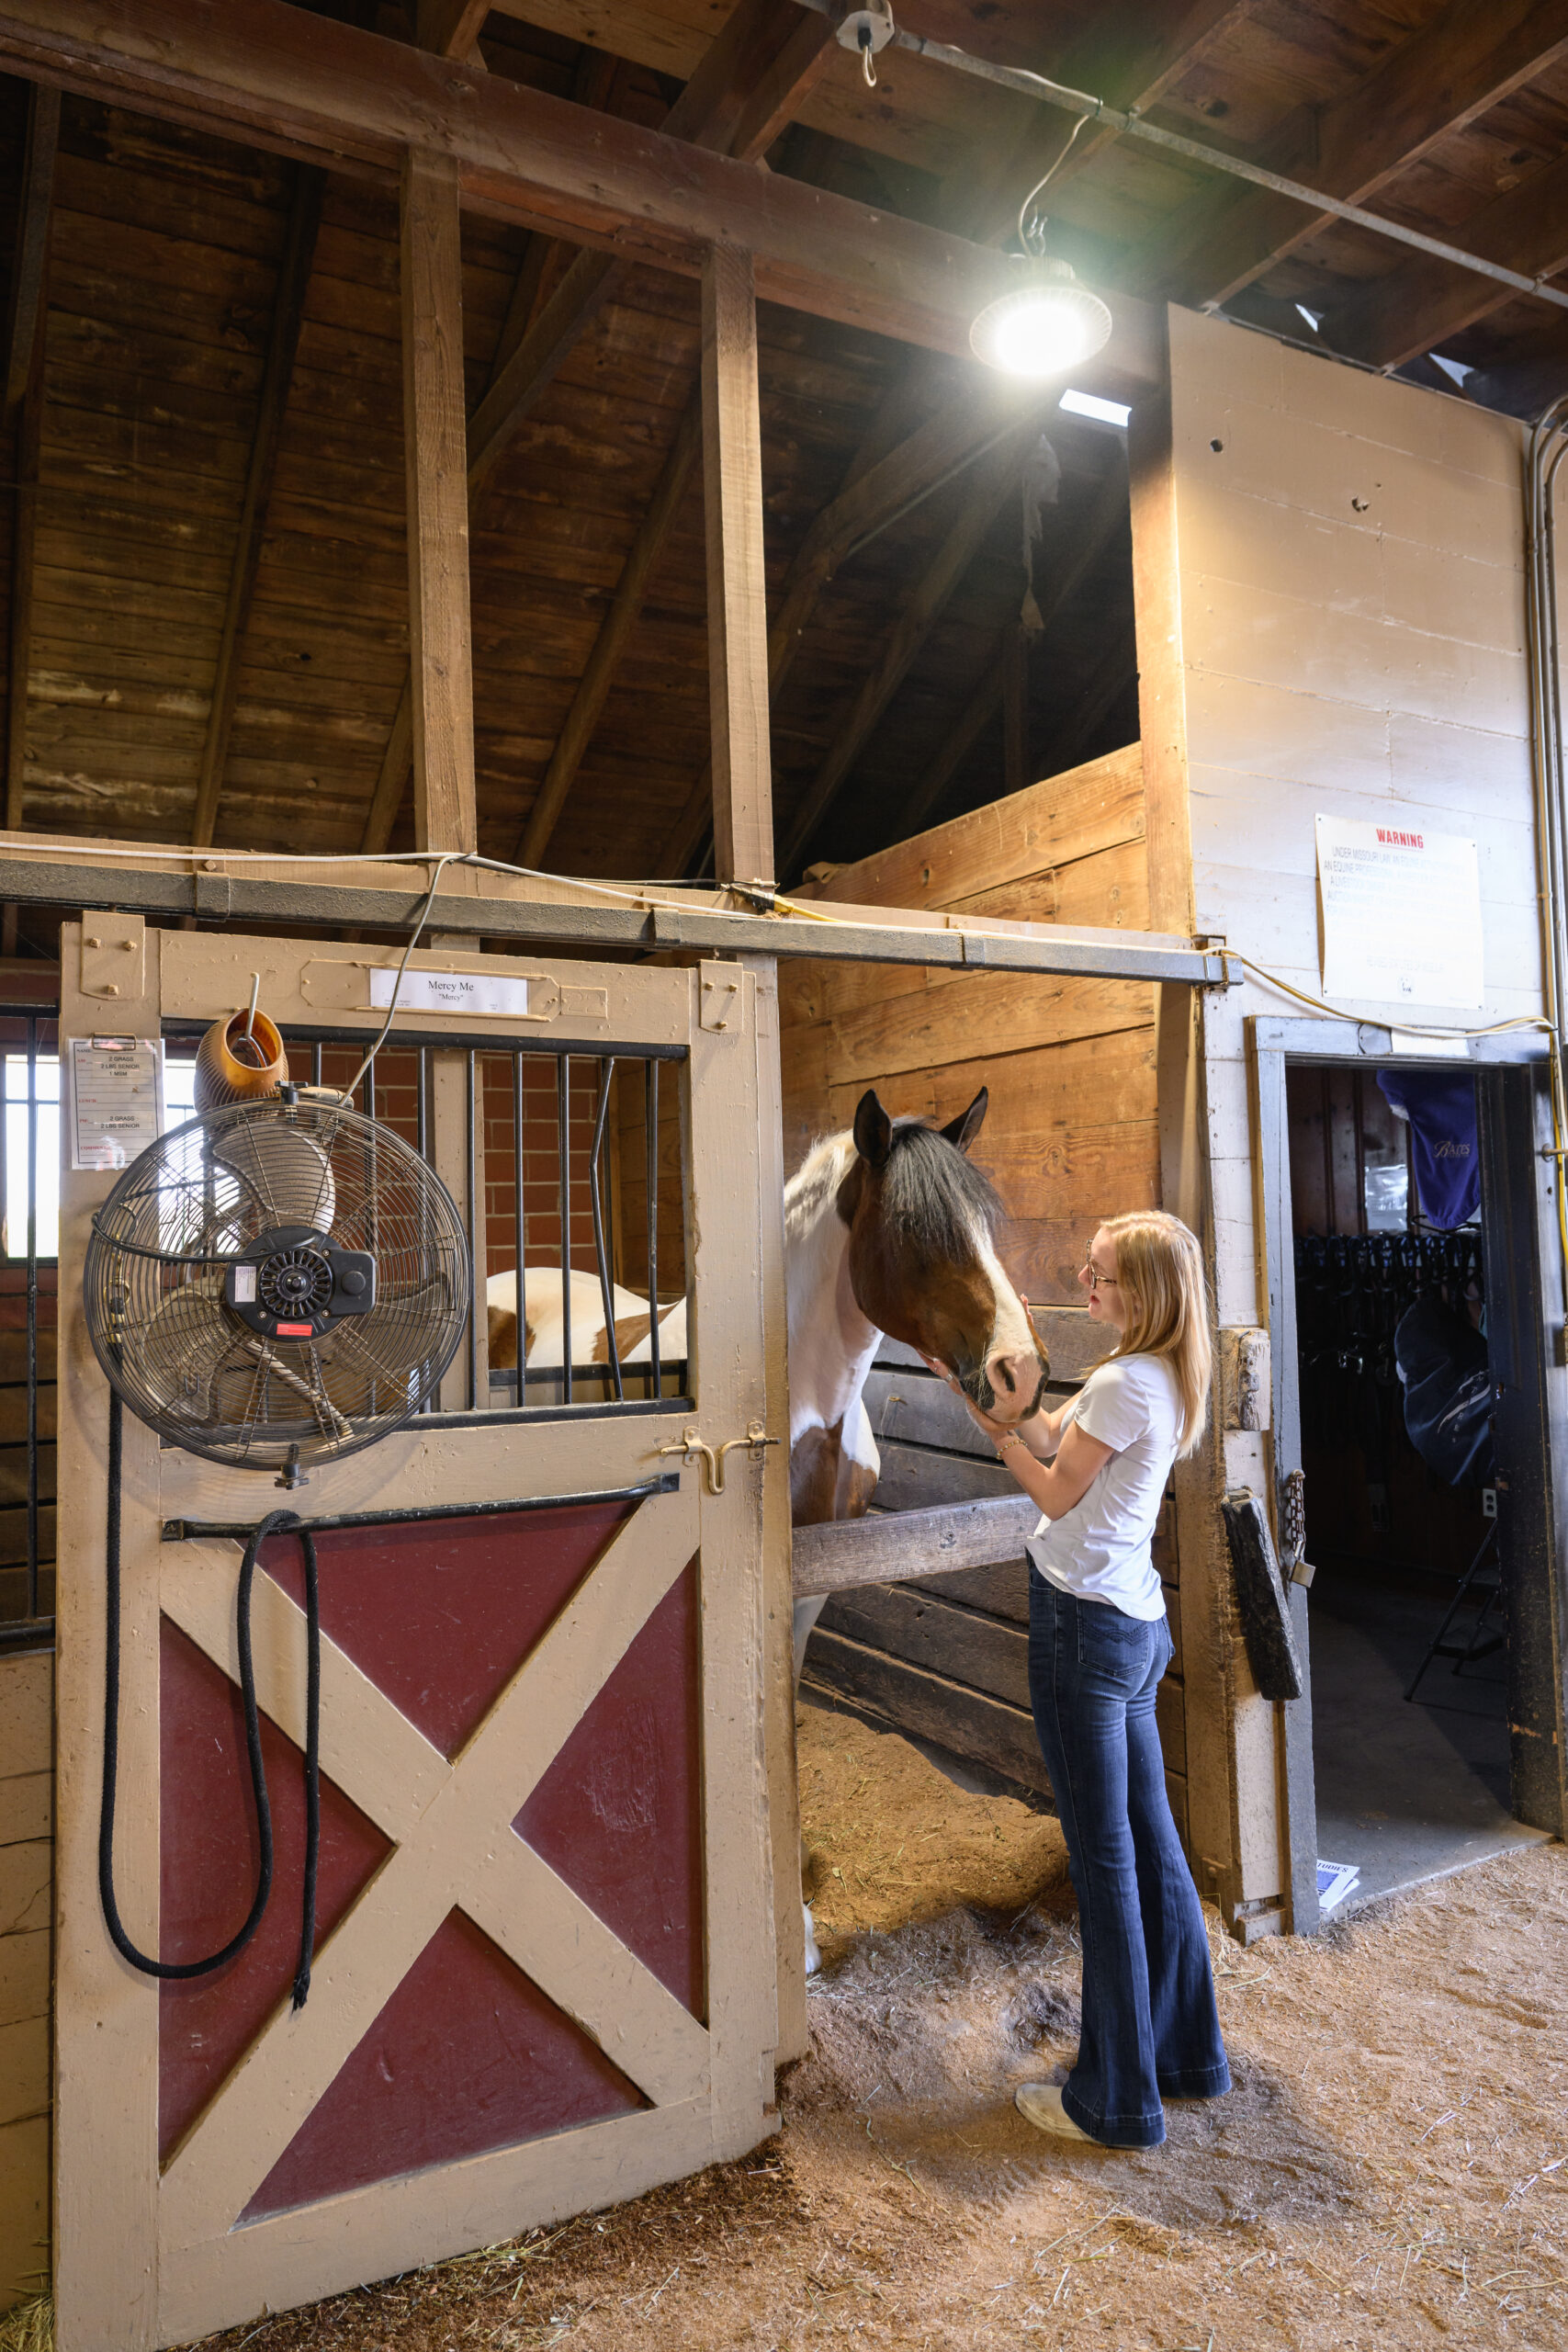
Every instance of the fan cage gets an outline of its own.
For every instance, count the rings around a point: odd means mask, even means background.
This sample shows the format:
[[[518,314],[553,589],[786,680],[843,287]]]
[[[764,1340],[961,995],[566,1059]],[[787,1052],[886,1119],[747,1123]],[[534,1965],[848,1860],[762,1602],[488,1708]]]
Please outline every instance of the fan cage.
[[[472,1283],[468,1244],[457,1205],[435,1172],[393,1131],[344,1106],[270,1100],[207,1114],[165,1135],[128,1169],[95,1217],[83,1283],[89,1332],[101,1365],[130,1409],[168,1441],[213,1462],[261,1470],[346,1458],[400,1427],[434,1392],[460,1341],[469,1314]],[[338,1249],[369,1251],[377,1262],[376,1304],[366,1316],[345,1316],[315,1340],[270,1339],[250,1329],[223,1299],[226,1269],[271,1234],[307,1227]]]

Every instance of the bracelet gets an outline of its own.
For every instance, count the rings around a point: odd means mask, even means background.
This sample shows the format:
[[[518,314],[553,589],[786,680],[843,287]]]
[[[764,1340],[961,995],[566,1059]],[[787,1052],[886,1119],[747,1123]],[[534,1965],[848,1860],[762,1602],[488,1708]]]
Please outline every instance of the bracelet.
[[[996,1451],[999,1459],[1010,1448],[1022,1445],[1023,1442],[1019,1434],[1013,1432],[999,1442],[996,1442]]]

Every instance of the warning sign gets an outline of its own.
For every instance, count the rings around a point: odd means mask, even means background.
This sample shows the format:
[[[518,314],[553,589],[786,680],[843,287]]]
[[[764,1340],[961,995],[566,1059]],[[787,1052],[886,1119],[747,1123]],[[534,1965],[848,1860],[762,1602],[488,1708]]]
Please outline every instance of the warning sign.
[[[1483,944],[1477,852],[1474,840],[1407,827],[1317,815],[1315,825],[1323,931],[1322,986],[1325,996],[1430,1008],[1479,1009],[1483,1001]]]

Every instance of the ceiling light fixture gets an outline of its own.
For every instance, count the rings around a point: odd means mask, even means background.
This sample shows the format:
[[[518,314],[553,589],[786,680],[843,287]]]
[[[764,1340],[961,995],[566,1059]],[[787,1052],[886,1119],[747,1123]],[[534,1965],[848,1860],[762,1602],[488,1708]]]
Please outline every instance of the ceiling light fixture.
[[[1111,335],[1112,317],[1105,302],[1077,281],[1070,266],[1062,260],[1019,256],[1013,260],[1019,281],[1015,288],[987,306],[975,320],[969,339],[976,356],[1003,372],[1038,381],[1073,369],[1101,349]]]

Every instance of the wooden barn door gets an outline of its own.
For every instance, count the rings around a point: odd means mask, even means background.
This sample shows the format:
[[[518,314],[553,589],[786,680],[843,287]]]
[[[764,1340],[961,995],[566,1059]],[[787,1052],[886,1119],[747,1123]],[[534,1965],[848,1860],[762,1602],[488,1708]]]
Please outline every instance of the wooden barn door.
[[[760,1235],[768,1155],[758,1151],[753,983],[739,967],[648,971],[567,964],[526,967],[552,1015],[534,1042],[659,1049],[682,1104],[692,1401],[435,1418],[312,1478],[292,1503],[308,1518],[496,1500],[518,1506],[498,1515],[352,1527],[319,1538],[323,1636],[319,1956],[307,2006],[290,2007],[303,1851],[304,1622],[298,1539],[270,1541],[256,1582],[254,1644],[278,1860],[273,1903],[255,1943],[216,1976],[159,1985],[120,1962],[107,1940],[96,1882],[104,1668],[105,1385],[81,1330],[80,1274],[88,1219],[111,1179],[65,1174],[61,1289],[68,1395],[62,1416],[57,2281],[60,2352],[123,2352],[178,2342],[628,2195],[752,2147],[773,2126],[774,1942],[763,1740],[763,1501],[784,1449],[729,1451],[721,1494],[682,1441],[691,1426],[715,1449],[753,1427],[783,1428],[784,1398],[766,1392]],[[285,1501],[267,1478],[201,1464],[127,1421],[123,1519],[124,1612],[118,1878],[122,1916],[141,1947],[177,1959],[215,1948],[243,1918],[254,1878],[254,1837],[236,1687],[234,1542],[168,1539],[170,1521],[253,1521]],[[149,1034],[232,1009],[259,963],[264,1003],[285,1029],[368,1012],[367,950],[147,933],[143,999],[116,1007],[115,1028]],[[67,928],[62,1038],[102,1026],[105,1008],[79,992],[80,931]],[[422,961],[495,972],[503,960],[451,955]]]

